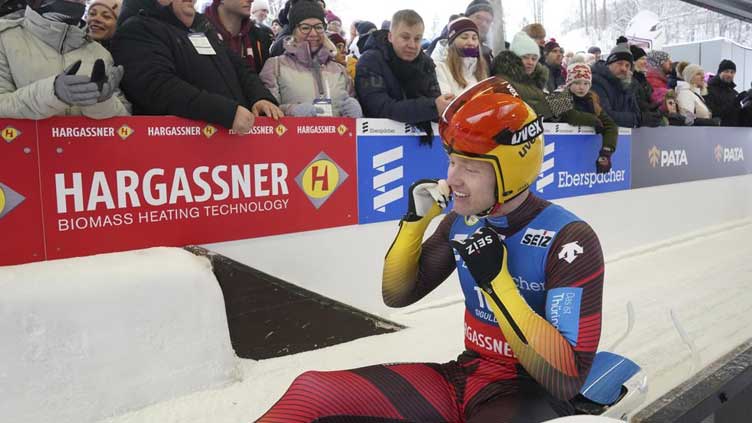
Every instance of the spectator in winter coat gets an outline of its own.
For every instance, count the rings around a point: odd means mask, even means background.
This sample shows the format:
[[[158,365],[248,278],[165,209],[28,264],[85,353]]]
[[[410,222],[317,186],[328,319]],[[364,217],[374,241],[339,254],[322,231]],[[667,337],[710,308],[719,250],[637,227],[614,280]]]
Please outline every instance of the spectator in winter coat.
[[[454,97],[448,94],[442,95],[437,80],[434,63],[421,49],[424,27],[422,18],[413,10],[400,10],[392,17],[392,26],[389,32],[381,30],[374,32],[369,36],[363,53],[357,65],[356,78],[356,89],[366,117],[385,118],[408,123],[417,124],[426,131],[431,131],[430,122],[437,120]]]
[[[269,56],[268,52],[272,42],[273,36],[270,28],[257,26],[251,18],[252,5],[257,3],[252,0],[215,0],[205,9],[205,15],[216,31],[218,37],[228,49],[245,60],[253,71],[259,73]]]
[[[277,35],[269,51],[271,57],[275,57],[284,53],[285,47],[285,43],[291,36],[294,28],[290,27],[288,17],[291,7],[299,1],[310,1],[320,6],[322,5],[319,1],[309,0],[287,0],[284,7],[280,11],[278,17],[279,20],[282,24],[282,29]]]
[[[668,121],[670,126],[687,126],[692,124],[693,120],[686,117],[679,113],[676,91],[670,90],[665,93],[664,102],[661,108],[665,115]]]
[[[252,0],[251,9],[251,19],[260,27],[266,27],[265,23],[269,13],[269,5],[267,0]]]
[[[481,55],[486,59],[487,63],[491,63],[493,59],[493,52],[489,44],[488,35],[494,19],[494,11],[488,0],[472,0],[468,5],[465,11],[464,16],[472,20],[478,28],[481,46]]]
[[[335,61],[346,67],[348,66],[347,50],[346,43],[344,39],[340,34],[336,33],[328,33],[327,35],[329,39],[336,48],[336,54],[334,58]],[[352,76],[351,78],[353,81],[354,79]],[[349,74],[349,68],[348,70],[348,76]]]
[[[730,60],[722,60],[719,66],[717,74],[708,81],[708,94],[706,97],[706,103],[712,112],[713,116],[721,120],[721,126],[741,126],[740,115],[741,109],[739,99],[740,95],[735,88],[734,78],[736,73],[736,66],[734,62]]]
[[[717,126],[720,121],[712,121],[712,113],[705,102],[704,97],[707,93],[707,88],[704,79],[704,71],[700,66],[693,64],[689,64],[683,70],[682,75],[683,81],[678,81],[677,86],[677,96],[679,111],[682,115],[694,119],[694,126]]]
[[[270,27],[275,38],[276,38],[282,27],[278,19],[274,19],[272,22],[271,27]]]
[[[359,103],[353,96],[353,86],[344,66],[335,61],[336,48],[326,35],[324,11],[314,2],[299,2],[292,7],[289,14],[290,26],[294,28],[292,37],[286,42],[284,55],[269,59],[260,75],[264,83],[276,98],[286,115],[301,117],[330,116],[362,117],[362,111]]]
[[[480,52],[480,42],[478,28],[474,22],[467,18],[459,18],[449,24],[448,40],[438,45],[432,58],[435,62],[437,77],[442,94],[451,94],[458,96],[468,88],[488,77],[488,65]]]
[[[588,53],[593,55],[594,57],[594,63],[602,60],[601,56],[602,52],[600,48],[596,46],[593,46],[588,49]]]
[[[593,91],[599,96],[602,106],[608,115],[612,117],[619,126],[633,128],[640,126],[640,111],[631,87],[630,72],[633,61],[633,57],[626,43],[619,43],[610,53],[605,62],[597,62],[593,66]]]
[[[555,93],[554,96],[561,97],[567,97],[569,102],[573,103],[573,109],[566,112],[561,116],[560,120],[575,126],[586,126],[593,127],[596,133],[602,135],[602,147],[596,162],[596,170],[600,173],[608,173],[612,168],[611,157],[616,148],[618,139],[618,126],[601,107],[598,95],[590,90],[592,82],[592,75],[590,66],[576,61],[568,66],[567,73],[567,78],[564,91]]]
[[[506,80],[511,84],[526,103],[535,111],[537,115],[549,119],[559,116],[572,108],[572,103],[552,102],[551,97],[544,92],[548,76],[548,69],[540,63],[538,55],[539,49],[537,44],[525,32],[520,32],[515,35],[509,50],[500,52],[494,60],[491,73]]]
[[[654,103],[663,103],[663,97],[670,88],[668,78],[672,70],[672,63],[669,54],[663,51],[657,50],[653,50],[647,54],[648,67],[647,65],[646,78],[652,89],[651,101]]]
[[[342,30],[342,24],[341,19],[329,10],[326,14],[327,32],[331,34],[332,33],[336,33],[343,37],[344,33]]]
[[[124,23],[118,29],[112,43],[112,50],[117,62],[125,66],[126,72],[123,82],[123,89],[133,105],[135,114],[158,115],[173,115],[210,122],[232,129],[238,133],[248,133],[253,125],[255,117],[262,114],[276,118],[280,117],[282,113],[274,103],[275,99],[244,60],[229,51],[218,38],[208,21],[201,15],[197,15],[192,2],[173,2],[167,6],[161,6],[154,1],[142,0],[137,16],[123,17]]]
[[[86,17],[87,27],[87,31],[89,38],[102,44],[104,47],[109,49],[110,41],[114,34],[117,24],[117,19],[121,10],[122,0],[94,0],[89,5]]]
[[[524,27],[522,31],[526,33],[530,38],[534,40],[539,47],[539,58],[541,61],[545,60],[545,53],[544,49],[546,42],[546,31],[543,25],[539,23],[533,23]]]
[[[43,0],[34,9],[27,7],[22,17],[0,20],[0,118],[40,119],[64,115],[81,115],[97,119],[102,119],[130,114],[118,96],[118,86],[123,74],[123,68],[114,66],[112,56],[102,45],[88,38],[81,24],[85,6],[83,2],[70,2],[63,0]],[[100,60],[105,68],[101,87],[92,78],[92,71]]]
[[[631,44],[630,49],[634,60],[632,78],[632,87],[641,115],[641,127],[652,127],[665,126],[666,122],[663,119],[662,113],[659,111],[660,103],[653,103],[652,96],[653,89],[647,79],[646,73],[648,64],[645,51],[641,48]]]
[[[563,53],[562,49],[555,39],[551,38],[544,46],[544,63],[549,71],[549,77],[546,86],[548,92],[552,93],[565,84],[566,80],[562,67]]]

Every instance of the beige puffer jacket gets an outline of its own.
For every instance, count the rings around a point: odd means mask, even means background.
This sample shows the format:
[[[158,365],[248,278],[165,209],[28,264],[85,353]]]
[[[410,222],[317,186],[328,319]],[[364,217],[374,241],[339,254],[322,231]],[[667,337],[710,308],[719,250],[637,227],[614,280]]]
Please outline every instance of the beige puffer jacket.
[[[9,118],[42,119],[54,116],[72,116],[81,115],[97,119],[102,119],[129,114],[122,101],[116,95],[105,101],[91,106],[81,107],[70,106],[58,99],[54,93],[54,80],[64,69],[78,60],[83,61],[77,75],[90,75],[94,62],[98,59],[103,59],[107,68],[114,65],[112,57],[108,51],[98,43],[87,39],[84,29],[46,19],[28,7],[23,18],[9,20],[0,18],[0,117]]]
[[[333,111],[335,116],[340,116],[341,112],[338,108],[342,101],[350,97],[354,97],[354,87],[345,67],[333,60],[334,56],[325,46],[320,49],[316,55],[320,67],[320,74],[323,81],[323,87],[319,86],[318,79],[313,69],[314,63],[306,43],[296,44],[292,38],[286,42],[284,55],[268,59],[259,75],[265,85],[278,101],[282,110],[287,113],[287,109],[295,104],[310,103],[321,95],[319,91],[323,91],[323,96],[331,99],[333,104]]]

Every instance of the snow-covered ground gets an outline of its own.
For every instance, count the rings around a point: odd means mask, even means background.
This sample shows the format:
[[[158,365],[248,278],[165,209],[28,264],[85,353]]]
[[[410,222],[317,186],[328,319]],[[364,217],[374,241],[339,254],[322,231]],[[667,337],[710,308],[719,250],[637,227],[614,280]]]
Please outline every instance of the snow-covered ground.
[[[649,378],[649,402],[659,397],[703,367],[752,337],[752,295],[749,290],[752,279],[752,242],[752,225],[710,228],[698,237],[674,243],[662,243],[663,247],[616,259],[607,263],[604,305],[604,324],[601,348],[609,347],[622,335],[626,327],[626,302],[631,301],[637,314],[632,334],[614,351],[627,355],[643,367]],[[366,338],[324,349],[262,361],[242,360],[243,380],[223,389],[201,392],[159,404],[131,413],[106,419],[100,423],[178,423],[237,423],[254,421],[279,398],[296,375],[307,370],[329,370],[357,367],[383,362],[447,361],[452,359],[462,350],[462,328],[463,305],[458,297],[425,304],[407,313],[396,311],[390,318],[410,328],[396,333]],[[672,323],[672,309],[699,353],[699,362],[693,359],[687,346]]]

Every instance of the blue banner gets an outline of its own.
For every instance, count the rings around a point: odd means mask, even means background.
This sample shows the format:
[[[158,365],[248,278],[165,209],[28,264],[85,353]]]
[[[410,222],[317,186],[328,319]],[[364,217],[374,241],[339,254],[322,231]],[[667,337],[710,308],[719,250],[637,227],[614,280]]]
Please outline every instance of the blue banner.
[[[609,173],[597,174],[595,165],[602,142],[600,135],[579,134],[573,135],[545,134],[545,151],[541,175],[532,188],[533,192],[548,200],[631,189],[631,135],[620,135],[618,140],[617,149],[612,158],[612,169]]]
[[[407,196],[410,185],[416,180],[426,178],[446,179],[448,160],[439,137],[435,137],[432,147],[419,144],[420,137],[413,135],[376,136],[366,135],[359,135],[357,140],[358,168],[358,189],[359,223],[373,223],[400,219],[407,210]]]

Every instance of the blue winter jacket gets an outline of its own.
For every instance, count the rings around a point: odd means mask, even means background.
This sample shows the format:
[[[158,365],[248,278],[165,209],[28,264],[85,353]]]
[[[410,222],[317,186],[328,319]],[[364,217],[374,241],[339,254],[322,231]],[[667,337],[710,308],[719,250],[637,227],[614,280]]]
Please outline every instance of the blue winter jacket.
[[[390,68],[388,61],[392,60],[392,56],[387,45],[386,31],[376,31],[369,36],[356,67],[355,85],[356,91],[364,112],[364,117],[377,118],[385,118],[412,124],[438,120],[438,112],[434,100],[441,95],[433,61],[423,53],[425,66],[425,77],[430,79],[428,96],[411,99],[407,99],[400,83]]]
[[[600,99],[601,106],[606,112],[620,127],[635,128],[640,125],[640,110],[635,96],[630,86],[624,86],[620,80],[612,74],[605,62],[596,62],[592,67],[592,90],[596,92]]]

